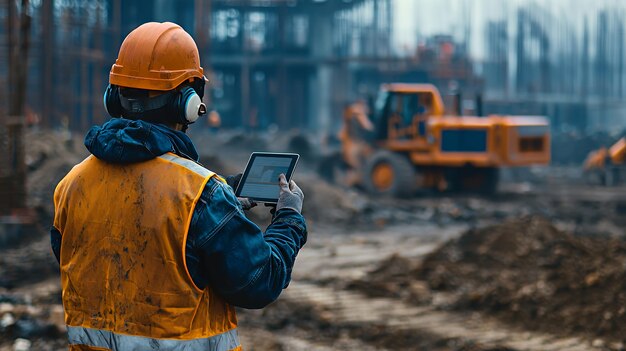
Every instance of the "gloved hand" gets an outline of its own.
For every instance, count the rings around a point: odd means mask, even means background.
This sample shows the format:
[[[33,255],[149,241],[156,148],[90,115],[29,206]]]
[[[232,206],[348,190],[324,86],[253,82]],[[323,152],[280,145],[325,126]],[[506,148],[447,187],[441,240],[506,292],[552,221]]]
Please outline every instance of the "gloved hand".
[[[226,176],[225,179],[226,183],[234,190],[236,190],[239,183],[242,177],[242,173],[238,173],[240,174]]]
[[[238,200],[242,206],[243,210],[249,210],[257,206],[257,203],[254,201],[248,198],[243,198],[237,197]]]
[[[225,178],[226,183],[235,191],[242,177],[242,173],[239,173],[239,174],[227,176]],[[257,203],[247,198],[239,198],[240,197],[237,198],[241,205],[244,210],[249,210],[252,208],[257,206]]]
[[[281,174],[279,177],[280,192],[276,207],[276,211],[279,211],[280,209],[287,208],[292,209],[299,213],[301,213],[303,203],[304,195],[302,191],[293,180],[288,183],[284,174]]]

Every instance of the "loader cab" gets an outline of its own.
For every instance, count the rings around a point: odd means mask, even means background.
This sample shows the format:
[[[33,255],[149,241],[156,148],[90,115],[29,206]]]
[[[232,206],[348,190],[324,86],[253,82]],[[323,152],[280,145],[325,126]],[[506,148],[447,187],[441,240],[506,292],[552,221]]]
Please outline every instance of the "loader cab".
[[[392,141],[396,143],[402,143],[420,141],[425,143],[427,135],[427,122],[430,117],[443,115],[443,102],[436,88],[429,84],[391,84],[382,86],[376,103],[374,121],[376,128],[376,141]]]

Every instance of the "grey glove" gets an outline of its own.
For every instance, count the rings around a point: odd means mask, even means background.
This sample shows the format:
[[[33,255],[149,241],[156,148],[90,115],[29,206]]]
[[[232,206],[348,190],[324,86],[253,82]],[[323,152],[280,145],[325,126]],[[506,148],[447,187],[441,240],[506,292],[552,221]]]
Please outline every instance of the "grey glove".
[[[241,179],[243,174],[241,173],[239,173],[235,175],[230,175],[225,177],[225,180],[228,185],[234,190],[236,190]]]
[[[235,191],[237,188],[240,181],[242,177],[242,173],[239,173],[235,175],[226,176],[225,179],[226,183]],[[249,210],[257,206],[257,203],[247,198],[239,198],[240,197],[237,198],[241,205],[244,211],[245,210]]]
[[[276,211],[286,208],[292,209],[299,213],[301,213],[303,203],[304,195],[302,191],[293,180],[288,183],[284,174],[281,174],[279,177],[280,192],[276,207]]]
[[[245,210],[249,210],[257,206],[257,203],[254,201],[248,198],[239,198],[240,197],[237,198],[241,205],[244,211]]]

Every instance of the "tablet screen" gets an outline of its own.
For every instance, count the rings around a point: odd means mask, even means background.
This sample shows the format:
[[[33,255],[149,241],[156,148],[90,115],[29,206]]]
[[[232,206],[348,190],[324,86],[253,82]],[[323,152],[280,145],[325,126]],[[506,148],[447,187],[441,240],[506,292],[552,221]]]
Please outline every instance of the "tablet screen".
[[[278,198],[280,190],[278,183],[278,178],[281,173],[286,175],[287,179],[289,180],[298,159],[298,154],[258,153],[253,153],[251,156],[236,193],[237,197],[244,197],[253,199],[259,201],[272,202],[276,202]]]

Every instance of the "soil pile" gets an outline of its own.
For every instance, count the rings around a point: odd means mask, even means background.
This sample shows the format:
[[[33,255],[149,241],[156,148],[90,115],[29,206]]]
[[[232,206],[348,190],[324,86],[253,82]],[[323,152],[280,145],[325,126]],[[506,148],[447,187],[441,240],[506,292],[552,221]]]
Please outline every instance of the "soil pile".
[[[329,184],[320,179],[316,174],[304,173],[298,175],[297,182],[302,189],[305,195],[303,213],[307,219],[313,224],[319,223],[353,225],[363,221],[364,211],[369,203],[368,199],[364,196],[352,190],[342,188],[338,186]]]
[[[621,339],[626,328],[626,243],[618,239],[579,237],[557,230],[550,222],[538,217],[527,217],[476,230],[470,230],[460,237],[445,244],[438,250],[426,257],[422,265],[415,273],[416,278],[426,280],[432,289],[458,293],[454,307],[488,311],[514,323],[521,324],[528,329],[539,329],[557,333],[583,334]]]
[[[431,303],[436,300],[439,307],[486,312],[510,323],[529,329],[561,334],[600,337],[617,341],[623,339],[623,332],[626,328],[626,243],[623,239],[592,236],[579,237],[559,230],[548,221],[540,217],[531,216],[507,221],[501,224],[468,231],[458,238],[449,241],[419,262],[394,255],[384,261],[364,278],[348,283],[348,288],[359,290],[370,296],[398,297],[415,304]]]
[[[55,187],[58,183],[69,171],[75,165],[81,162],[89,154],[82,142],[82,136],[71,136],[66,133],[50,131],[29,131],[26,137],[26,161],[28,169],[27,180],[29,206],[42,210],[40,214],[53,214],[53,204],[52,199]]]
[[[347,285],[348,289],[360,290],[367,295],[373,297],[389,297],[402,298],[414,302],[426,302],[430,301],[431,296],[429,288],[425,282],[414,279],[414,272],[416,268],[416,264],[413,260],[394,254],[385,260],[375,269],[368,274],[367,278],[354,281]]]

